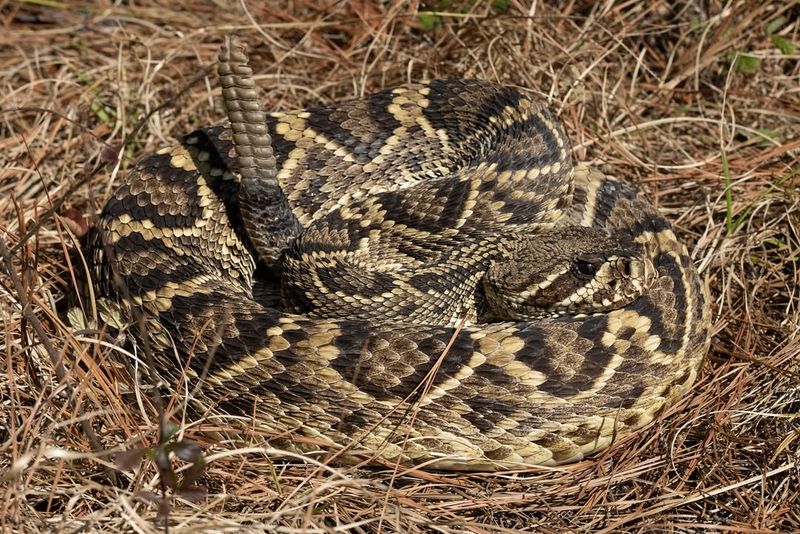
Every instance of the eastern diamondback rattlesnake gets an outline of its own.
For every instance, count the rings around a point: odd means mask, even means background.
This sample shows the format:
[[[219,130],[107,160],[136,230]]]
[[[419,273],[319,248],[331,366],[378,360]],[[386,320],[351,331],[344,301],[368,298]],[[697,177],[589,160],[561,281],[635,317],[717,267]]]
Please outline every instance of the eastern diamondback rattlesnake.
[[[133,325],[130,333],[154,347],[160,369],[153,371],[172,387],[187,378],[196,393],[189,402],[206,418],[228,414],[246,417],[249,425],[286,438],[281,444],[305,451],[334,450],[348,458],[376,456],[405,463],[429,462],[443,469],[494,469],[574,461],[641,427],[689,391],[708,347],[710,319],[704,287],[685,249],[663,217],[622,182],[571,161],[570,146],[553,113],[515,89],[477,80],[441,80],[395,88],[349,102],[294,112],[262,114],[242,47],[226,45],[220,58],[224,93],[236,140],[227,126],[201,129],[135,165],[105,207],[89,246],[99,296],[146,320],[144,329]],[[253,295],[257,255],[267,268],[281,273],[283,303],[277,306]]]

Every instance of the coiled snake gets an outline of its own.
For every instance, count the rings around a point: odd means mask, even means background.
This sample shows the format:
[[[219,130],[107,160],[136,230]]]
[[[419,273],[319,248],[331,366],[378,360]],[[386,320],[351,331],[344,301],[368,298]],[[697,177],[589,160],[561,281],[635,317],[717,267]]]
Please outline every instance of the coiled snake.
[[[476,80],[440,80],[404,86],[329,107],[264,115],[258,102],[242,46],[226,44],[219,58],[223,92],[232,127],[204,128],[135,165],[105,207],[89,243],[96,288],[102,299],[145,321],[145,328],[131,327],[132,336],[154,348],[159,368],[151,371],[173,388],[188,378],[194,394],[189,402],[206,418],[227,414],[245,417],[248,425],[281,437],[281,444],[304,451],[327,450],[347,460],[375,456],[408,464],[425,462],[442,469],[495,469],[575,461],[642,427],[691,388],[708,347],[710,317],[704,287],[686,251],[662,216],[622,182],[571,161],[570,146],[553,113],[514,89]],[[254,291],[263,273],[278,273],[282,296],[278,305]]]

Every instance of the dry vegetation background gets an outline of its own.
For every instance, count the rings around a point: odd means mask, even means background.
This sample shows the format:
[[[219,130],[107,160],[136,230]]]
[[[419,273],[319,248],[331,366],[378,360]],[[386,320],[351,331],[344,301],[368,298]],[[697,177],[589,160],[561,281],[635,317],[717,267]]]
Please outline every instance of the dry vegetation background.
[[[787,532],[800,530],[800,296],[799,292],[800,4],[794,1],[563,1],[436,2],[300,0],[292,3],[219,0],[82,2],[0,2],[0,326],[0,531],[161,531],[164,514],[172,531],[386,532],[645,531]],[[112,472],[114,451],[158,444],[158,425],[146,397],[126,403],[109,348],[90,334],[74,335],[59,312],[82,264],[67,254],[131,162],[201,125],[219,122],[223,116],[212,65],[224,33],[237,32],[250,44],[252,60],[268,107],[286,109],[351,97],[410,80],[437,77],[478,77],[516,85],[550,101],[560,112],[578,157],[631,180],[672,219],[711,286],[715,323],[713,347],[694,395],[646,430],[591,459],[560,468],[487,475],[460,475],[377,468],[337,468],[285,462],[259,449],[214,442],[185,426],[173,437],[198,441],[207,464],[193,491],[163,500],[187,476],[186,463],[173,458],[173,468],[129,456],[125,470]],[[198,451],[186,448],[183,455],[196,460]]]

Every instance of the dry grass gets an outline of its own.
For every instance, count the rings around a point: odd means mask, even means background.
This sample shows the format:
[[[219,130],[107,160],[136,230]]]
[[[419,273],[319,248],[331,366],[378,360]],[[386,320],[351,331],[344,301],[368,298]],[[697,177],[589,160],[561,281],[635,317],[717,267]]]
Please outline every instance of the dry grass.
[[[121,5],[105,2],[0,2],[3,31],[0,40],[0,249],[10,248],[0,275],[1,368],[0,375],[0,498],[2,531],[157,531],[158,469],[149,460],[111,476],[111,451],[157,440],[157,425],[145,399],[128,403],[107,347],[80,341],[57,312],[82,265],[69,263],[81,215],[92,216],[130,162],[196,127],[222,120],[217,80],[201,70],[212,64],[223,35],[236,30],[251,44],[252,57],[268,106],[279,110],[348,97],[409,80],[445,76],[480,77],[518,85],[551,100],[561,113],[578,156],[633,181],[675,221],[712,288],[716,332],[704,375],[692,396],[655,425],[594,458],[561,468],[492,475],[456,475],[374,468],[334,468],[274,460],[265,449],[239,449],[206,441],[189,427],[181,431],[206,446],[205,498],[193,501],[177,497],[168,501],[170,531],[392,532],[659,531],[775,532],[800,530],[800,289],[800,218],[798,214],[800,171],[800,6],[795,2],[696,1],[612,2],[498,2],[491,4],[439,0],[441,14],[421,16],[418,2],[359,0],[259,4],[226,0],[187,0],[179,7],[148,0]]]

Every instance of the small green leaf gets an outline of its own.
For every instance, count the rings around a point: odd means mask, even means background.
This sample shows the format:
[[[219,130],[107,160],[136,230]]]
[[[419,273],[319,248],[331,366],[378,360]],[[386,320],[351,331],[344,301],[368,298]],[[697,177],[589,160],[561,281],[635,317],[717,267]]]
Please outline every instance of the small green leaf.
[[[735,62],[735,67],[738,72],[747,73],[753,73],[757,71],[760,64],[760,59],[754,56],[747,54],[737,54]]]
[[[107,106],[97,99],[93,99],[90,105],[90,109],[93,111],[100,121],[112,128],[114,127],[113,122],[112,115],[115,114],[112,109]]]
[[[780,250],[788,249],[788,245],[784,242],[777,238],[773,237],[770,238],[768,238],[763,241],[765,244],[769,244],[776,247]]]
[[[757,146],[760,148],[767,148],[775,145],[771,140],[779,140],[780,134],[778,131],[770,129],[763,128],[761,129],[757,129],[757,132],[763,137],[758,141]]]
[[[510,0],[493,0],[492,6],[495,11],[502,12],[506,12],[509,8],[510,4]]]
[[[771,38],[773,44],[785,55],[794,55],[796,52],[796,48],[794,44],[789,40],[779,35],[772,35]]]
[[[424,30],[429,31],[433,30],[440,25],[440,18],[435,14],[431,12],[421,12],[418,16],[418,20]]]
[[[162,446],[168,443],[171,438],[179,431],[180,427],[175,423],[171,421],[167,421],[162,430],[163,434],[159,436],[159,446]]]
[[[691,30],[694,34],[699,35],[703,33],[708,25],[708,21],[704,21],[699,16],[693,15],[691,19],[690,26]]]
[[[786,18],[783,16],[778,16],[767,24],[765,31],[767,35],[772,35],[778,31],[784,26],[786,22]]]

